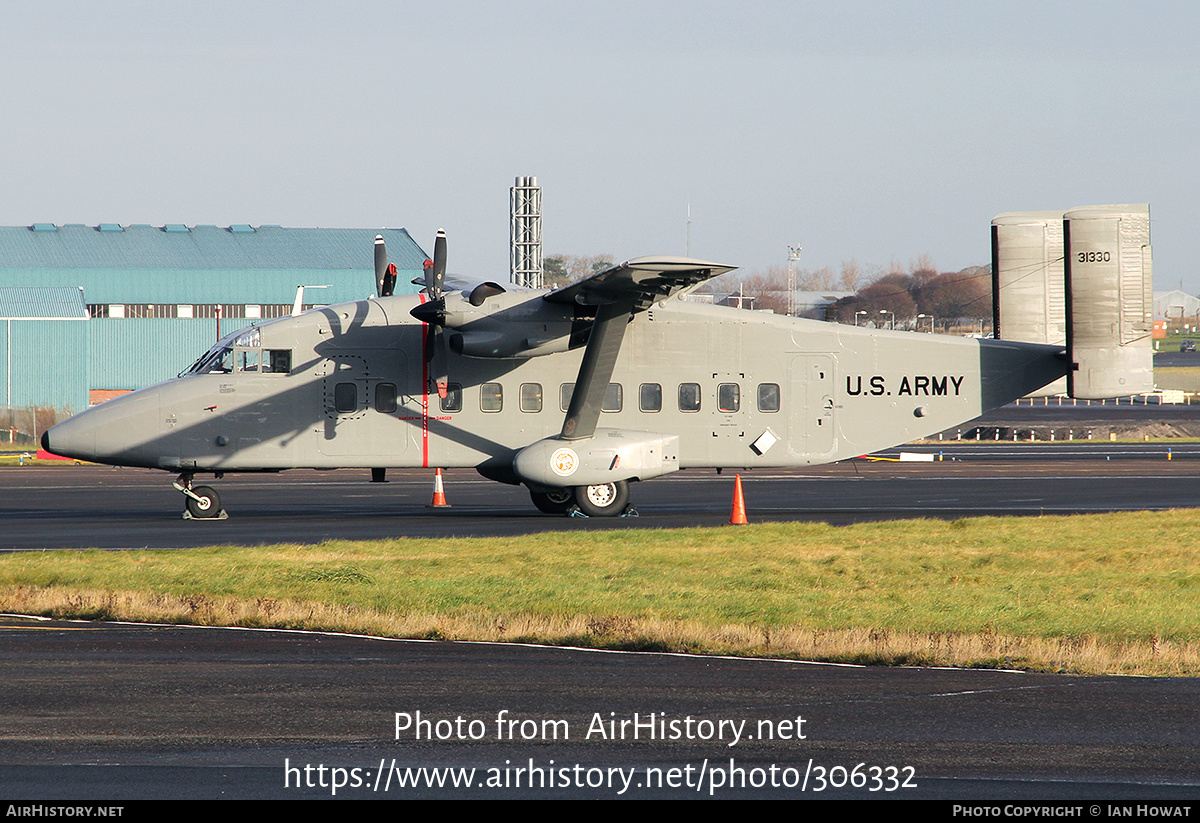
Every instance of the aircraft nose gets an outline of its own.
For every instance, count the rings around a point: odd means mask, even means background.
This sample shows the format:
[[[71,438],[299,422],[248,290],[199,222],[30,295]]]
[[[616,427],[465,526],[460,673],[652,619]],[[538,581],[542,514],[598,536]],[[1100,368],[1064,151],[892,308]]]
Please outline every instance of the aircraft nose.
[[[42,441],[47,450],[58,455],[82,460],[120,465],[146,465],[150,445],[158,434],[157,421],[159,405],[159,388],[151,387],[104,402],[51,427],[45,434]]]
[[[81,423],[80,418],[84,415],[78,415],[59,423],[43,433],[40,439],[42,448],[46,451],[59,456],[85,460],[92,460],[96,457],[94,429],[85,423]]]

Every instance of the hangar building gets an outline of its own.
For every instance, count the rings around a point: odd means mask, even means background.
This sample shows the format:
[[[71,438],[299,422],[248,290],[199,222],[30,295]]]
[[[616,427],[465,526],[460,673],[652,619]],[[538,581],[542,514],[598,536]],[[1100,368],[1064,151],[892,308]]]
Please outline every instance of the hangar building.
[[[77,412],[115,392],[137,389],[178,375],[221,335],[262,320],[291,314],[297,286],[329,286],[320,290],[306,289],[305,307],[361,299],[375,293],[374,240],[379,233],[385,237],[390,261],[398,267],[396,294],[418,291],[411,281],[422,276],[426,255],[404,229],[332,229],[237,225],[96,225],[37,223],[28,226],[0,227],[0,413],[1,445],[8,445],[17,434],[36,435],[14,410],[39,408],[51,419]]]

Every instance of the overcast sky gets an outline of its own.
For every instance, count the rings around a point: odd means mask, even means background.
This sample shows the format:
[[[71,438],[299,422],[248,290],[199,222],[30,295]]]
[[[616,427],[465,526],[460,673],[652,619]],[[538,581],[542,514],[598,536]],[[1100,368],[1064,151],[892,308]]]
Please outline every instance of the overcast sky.
[[[0,226],[43,222],[198,223],[344,227],[406,227],[427,251],[439,226],[450,235],[450,270],[481,279],[507,278],[508,190],[516,175],[536,175],[542,187],[545,253],[683,254],[689,203],[693,255],[754,270],[786,262],[788,244],[801,244],[804,267],[907,263],[926,253],[942,271],[989,262],[989,220],[999,212],[1150,202],[1157,288],[1200,290],[1200,272],[1185,254],[1200,219],[1200,57],[1200,12],[1196,4],[1105,2],[575,2],[19,2],[0,0]]]

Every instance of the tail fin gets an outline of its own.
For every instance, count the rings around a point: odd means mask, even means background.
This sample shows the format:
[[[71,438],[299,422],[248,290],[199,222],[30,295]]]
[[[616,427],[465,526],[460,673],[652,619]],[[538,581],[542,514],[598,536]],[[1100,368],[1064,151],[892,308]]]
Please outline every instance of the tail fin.
[[[1067,308],[1068,394],[1079,399],[1097,399],[1153,391],[1153,354],[1152,350],[1153,302],[1149,207],[1145,204],[1099,206],[1074,209],[1063,214]]]
[[[993,306],[996,336],[1008,340],[1066,345],[1068,365],[1065,381],[1055,381],[1037,394],[1066,393],[1079,399],[1097,399],[1145,392],[1153,390],[1152,340],[1153,302],[1148,204],[1081,207],[1065,212],[1027,212],[998,215],[992,222]]]
[[[1063,213],[1059,211],[1002,213],[992,220],[993,327],[996,339],[1065,346],[1067,333],[1065,287],[1063,264]],[[1029,396],[1052,396],[1067,393],[1066,377],[1061,377]]]

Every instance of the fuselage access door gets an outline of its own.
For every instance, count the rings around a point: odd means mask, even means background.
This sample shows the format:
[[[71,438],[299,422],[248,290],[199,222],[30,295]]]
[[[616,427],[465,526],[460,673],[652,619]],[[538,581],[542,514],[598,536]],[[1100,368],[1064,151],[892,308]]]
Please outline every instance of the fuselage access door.
[[[793,453],[800,455],[827,455],[833,451],[836,443],[835,428],[836,424],[834,394],[834,357],[828,354],[804,354],[792,358],[790,366],[790,430],[789,443]]]

